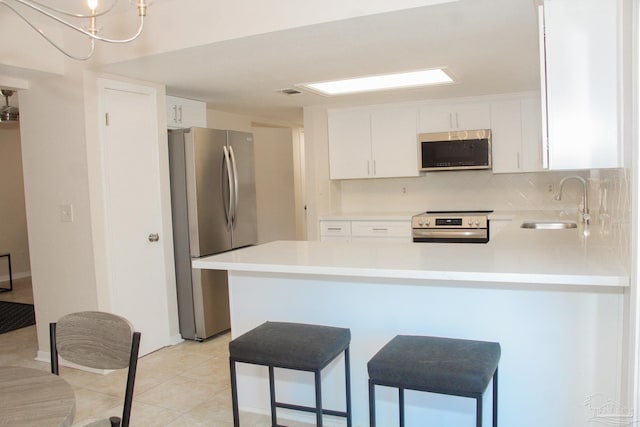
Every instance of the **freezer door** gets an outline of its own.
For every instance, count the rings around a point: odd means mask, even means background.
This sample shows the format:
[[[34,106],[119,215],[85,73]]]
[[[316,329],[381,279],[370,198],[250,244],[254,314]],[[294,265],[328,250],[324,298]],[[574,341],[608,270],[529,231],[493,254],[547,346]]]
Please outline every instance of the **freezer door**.
[[[233,168],[235,175],[233,184],[237,191],[235,197],[233,209],[232,242],[233,249],[257,243],[257,222],[255,176],[254,151],[253,135],[250,133],[227,131],[229,148],[233,163]]]
[[[185,138],[185,154],[189,224],[190,250],[192,257],[198,257],[226,251],[231,249],[231,225],[230,216],[233,200],[229,185],[232,181],[229,169],[231,164],[229,156],[225,156],[226,146],[226,131],[201,128],[192,128]]]
[[[193,311],[195,322],[195,334],[194,338],[185,335],[185,331],[181,329],[181,333],[184,338],[191,339],[205,339],[224,331],[230,329],[230,316],[227,272],[218,270],[197,269],[193,269],[192,273],[193,281]]]

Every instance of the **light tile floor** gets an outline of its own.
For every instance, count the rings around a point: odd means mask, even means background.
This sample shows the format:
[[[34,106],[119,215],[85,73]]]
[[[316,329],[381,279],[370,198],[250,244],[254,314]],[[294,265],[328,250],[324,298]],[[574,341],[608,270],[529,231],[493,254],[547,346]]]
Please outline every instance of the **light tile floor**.
[[[131,425],[148,427],[159,426],[201,426],[224,427],[232,426],[231,404],[228,361],[228,344],[230,337],[228,333],[203,342],[185,341],[177,345],[164,348],[140,358],[137,371]],[[72,385],[76,395],[76,413],[73,426],[81,426],[94,419],[120,414],[126,379],[126,371],[119,371],[106,375],[95,374],[75,369],[61,367],[60,375]],[[49,364],[34,360],[37,350],[37,341],[35,325],[0,335],[0,366],[7,365],[27,366],[45,370],[50,370]],[[14,292],[0,293],[0,300],[28,303],[33,303],[30,278],[14,280]],[[241,414],[242,427],[270,426],[270,417],[248,414]],[[292,426],[307,426],[299,423],[286,422]]]

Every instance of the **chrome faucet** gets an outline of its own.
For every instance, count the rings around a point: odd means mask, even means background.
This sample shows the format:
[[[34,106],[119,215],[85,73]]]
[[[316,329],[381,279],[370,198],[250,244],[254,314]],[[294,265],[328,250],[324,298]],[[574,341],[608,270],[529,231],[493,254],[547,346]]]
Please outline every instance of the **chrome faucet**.
[[[584,205],[582,213],[582,219],[585,224],[589,224],[590,216],[589,212],[588,193],[588,185],[587,181],[583,178],[579,176],[566,176],[560,181],[559,186],[559,190],[555,196],[555,200],[561,200],[562,192],[564,183],[568,180],[573,179],[577,180],[582,183],[583,189],[583,201]]]

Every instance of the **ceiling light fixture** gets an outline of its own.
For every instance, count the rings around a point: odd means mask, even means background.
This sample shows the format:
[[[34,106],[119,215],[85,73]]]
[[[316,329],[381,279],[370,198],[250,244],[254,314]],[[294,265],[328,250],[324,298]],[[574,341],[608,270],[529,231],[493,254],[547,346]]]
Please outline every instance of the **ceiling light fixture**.
[[[121,39],[115,39],[99,36],[96,24],[97,18],[106,14],[114,8],[118,0],[111,0],[107,7],[100,9],[98,5],[98,0],[86,0],[88,13],[75,13],[57,8],[47,4],[33,0],[0,0],[0,5],[4,5],[26,22],[32,28],[36,31],[53,46],[68,57],[77,60],[87,60],[94,54],[95,40],[111,43],[128,43],[134,40],[142,33],[147,7],[147,0],[135,0],[139,18],[139,27],[133,36]],[[29,19],[21,9],[21,7],[32,10],[87,37],[90,42],[90,51],[84,55],[75,55],[68,52],[48,36]],[[82,21],[86,23],[85,27],[81,26]]]
[[[303,84],[300,86],[321,94],[331,96],[385,90],[406,88],[432,85],[453,83],[453,79],[442,69],[430,69],[417,71],[389,74],[323,82]]]

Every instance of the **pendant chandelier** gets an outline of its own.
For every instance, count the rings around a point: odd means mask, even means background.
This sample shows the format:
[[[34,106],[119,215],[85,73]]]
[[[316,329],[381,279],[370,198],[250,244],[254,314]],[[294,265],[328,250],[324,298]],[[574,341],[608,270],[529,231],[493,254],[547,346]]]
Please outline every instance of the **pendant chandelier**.
[[[77,60],[87,60],[94,54],[95,40],[110,43],[128,43],[136,39],[142,33],[147,7],[147,0],[127,0],[136,4],[137,11],[139,18],[139,24],[136,32],[128,38],[117,39],[105,37],[98,35],[97,19],[113,10],[119,0],[112,0],[104,7],[99,7],[98,0],[86,0],[87,11],[83,13],[76,13],[56,7],[47,3],[34,0],[0,0],[0,5],[6,6],[36,31],[53,46],[69,58]],[[89,49],[88,53],[81,55],[72,54],[50,38],[46,33],[32,22],[28,14],[24,13],[30,9],[88,38],[89,44]]]

